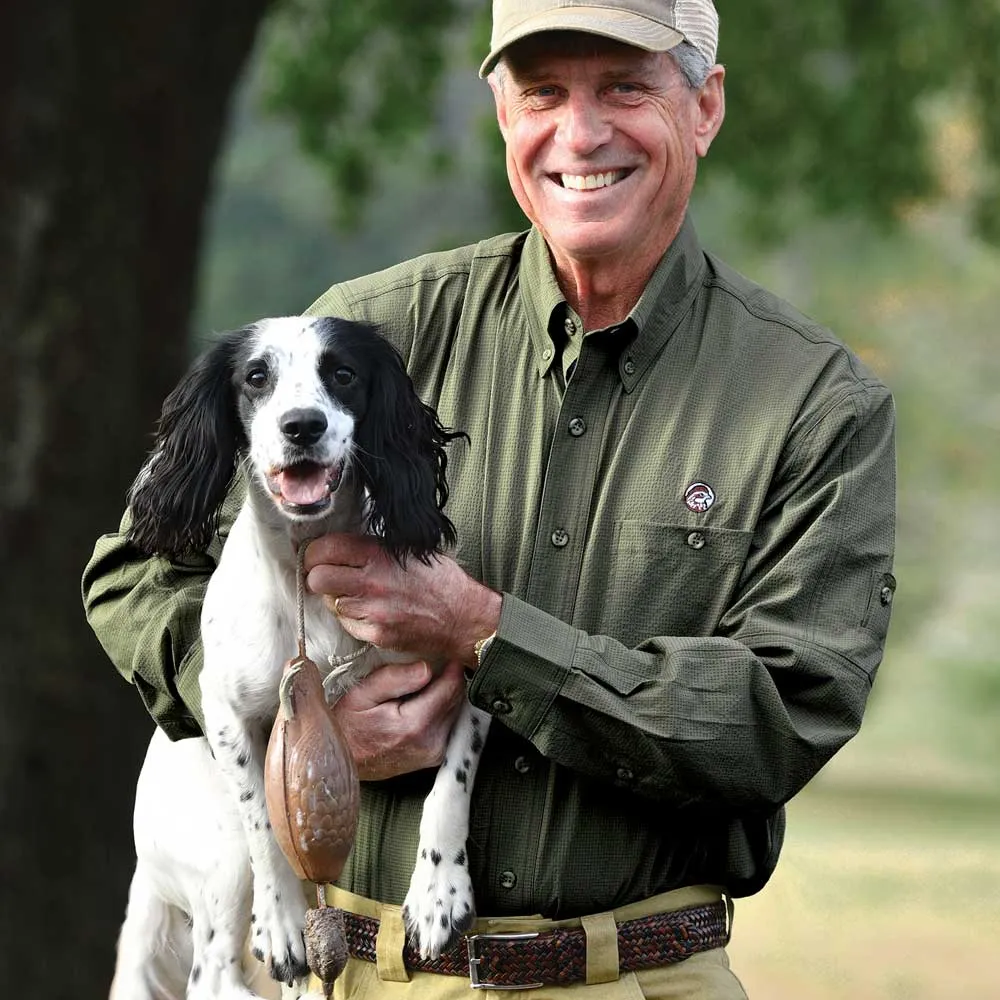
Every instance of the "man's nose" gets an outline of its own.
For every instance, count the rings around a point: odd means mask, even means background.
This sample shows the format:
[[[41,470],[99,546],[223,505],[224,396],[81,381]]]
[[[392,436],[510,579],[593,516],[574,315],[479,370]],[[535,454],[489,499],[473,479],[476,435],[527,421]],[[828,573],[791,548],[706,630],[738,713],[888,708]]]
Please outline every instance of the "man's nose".
[[[580,155],[590,153],[610,139],[612,128],[600,104],[593,95],[571,94],[563,106],[557,131],[559,142],[569,150]]]

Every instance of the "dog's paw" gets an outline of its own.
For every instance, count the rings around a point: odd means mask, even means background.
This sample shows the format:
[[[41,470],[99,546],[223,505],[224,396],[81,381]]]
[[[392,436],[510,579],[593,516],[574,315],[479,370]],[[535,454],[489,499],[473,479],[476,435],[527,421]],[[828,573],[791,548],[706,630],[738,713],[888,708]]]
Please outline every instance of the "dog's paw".
[[[303,932],[307,907],[300,886],[296,882],[284,889],[255,893],[251,924],[251,946],[254,957],[266,965],[272,979],[290,986],[309,975]]]
[[[433,848],[421,846],[403,908],[403,915],[408,937],[418,948],[422,958],[436,958],[452,947],[471,926],[475,918],[474,897],[464,848],[449,859]]]

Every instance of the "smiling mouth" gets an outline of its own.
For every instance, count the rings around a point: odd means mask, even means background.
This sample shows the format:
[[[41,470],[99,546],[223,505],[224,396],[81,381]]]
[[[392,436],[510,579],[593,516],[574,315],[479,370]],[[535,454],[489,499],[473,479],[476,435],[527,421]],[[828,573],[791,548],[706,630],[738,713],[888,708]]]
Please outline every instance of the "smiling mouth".
[[[311,462],[302,462],[269,472],[266,477],[267,485],[273,497],[282,509],[296,516],[316,515],[322,513],[329,507],[342,479],[345,465],[343,460],[333,465],[326,466]]]
[[[580,191],[601,189],[613,186],[623,180],[633,172],[629,169],[620,169],[583,175],[562,173],[552,175],[560,184],[563,188]]]

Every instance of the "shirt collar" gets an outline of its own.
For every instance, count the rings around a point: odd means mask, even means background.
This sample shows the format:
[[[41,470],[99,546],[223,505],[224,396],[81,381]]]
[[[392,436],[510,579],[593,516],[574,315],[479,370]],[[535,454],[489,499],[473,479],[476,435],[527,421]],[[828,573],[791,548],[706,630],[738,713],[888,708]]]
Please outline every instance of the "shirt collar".
[[[566,301],[556,281],[547,244],[538,229],[533,226],[527,235],[520,263],[519,278],[525,311],[539,375],[543,376],[549,371],[556,359],[555,343],[550,333],[550,323],[561,323]]]
[[[622,342],[630,341],[619,359],[619,374],[626,391],[630,391],[675,331],[688,312],[699,287],[705,268],[704,255],[691,219],[687,216],[680,231],[658,264],[638,301],[621,327],[628,327],[631,336],[621,338]],[[533,226],[526,237],[519,274],[525,311],[539,374],[544,376],[555,362],[557,354],[551,332],[554,323],[562,327],[569,308],[555,277],[548,248],[540,232]]]

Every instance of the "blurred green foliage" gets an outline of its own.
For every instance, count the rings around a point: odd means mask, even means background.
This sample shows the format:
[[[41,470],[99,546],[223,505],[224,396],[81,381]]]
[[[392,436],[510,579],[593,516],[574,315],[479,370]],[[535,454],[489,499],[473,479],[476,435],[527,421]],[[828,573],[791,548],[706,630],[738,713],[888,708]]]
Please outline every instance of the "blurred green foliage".
[[[784,231],[784,213],[774,208],[788,197],[808,199],[820,213],[856,212],[881,224],[894,222],[909,203],[935,194],[936,178],[928,158],[923,112],[926,99],[945,92],[965,95],[980,132],[984,168],[974,210],[977,228],[986,237],[1000,244],[1000,4],[992,0],[838,0],[808,4],[790,0],[717,0],[722,25],[719,57],[727,69],[730,116],[707,164],[707,174],[731,174],[748,193],[747,222],[760,240],[774,239]],[[327,170],[342,222],[355,222],[378,177],[373,165],[388,156],[411,156],[439,113],[446,65],[456,49],[467,55],[467,87],[475,86],[474,67],[487,49],[490,4],[482,0],[357,0],[281,0],[270,28],[269,106],[296,121],[303,148]],[[502,174],[502,158],[488,158],[486,179],[502,229],[522,225]],[[438,170],[449,147],[444,143],[433,150]]]
[[[373,189],[374,175],[370,165],[390,153],[399,153],[429,131],[437,109],[438,91],[448,52],[449,29],[458,22],[461,7],[453,0],[350,0],[281,0],[269,31],[271,72],[268,101],[271,107],[295,117],[303,149],[323,165],[335,190],[342,223],[357,223],[361,206]]]

